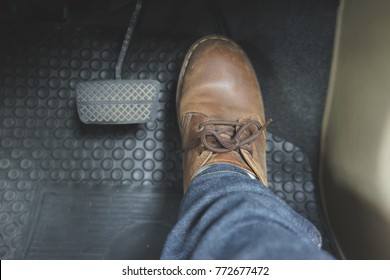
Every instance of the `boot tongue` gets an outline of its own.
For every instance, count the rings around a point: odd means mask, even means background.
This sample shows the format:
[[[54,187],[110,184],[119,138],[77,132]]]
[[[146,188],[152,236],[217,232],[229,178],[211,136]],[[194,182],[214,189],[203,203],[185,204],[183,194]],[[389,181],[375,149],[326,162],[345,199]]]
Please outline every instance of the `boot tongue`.
[[[249,168],[247,163],[245,159],[239,150],[235,150],[237,151],[232,151],[220,153],[214,153],[208,163],[225,163],[235,165],[240,167],[244,169],[251,174],[255,174],[253,170]],[[232,140],[235,136],[237,132],[240,128],[240,126],[234,125],[230,125],[222,124],[224,125],[217,124],[219,125],[214,125],[206,126],[206,129],[211,129],[215,131],[223,138],[227,140]],[[221,145],[216,142],[213,141],[213,145]],[[240,138],[246,137],[243,134]]]
[[[208,125],[204,128],[209,129],[214,131],[223,138],[227,140],[232,140],[237,132],[237,128],[234,126],[233,125],[221,124],[215,125],[217,124],[212,124],[214,125]],[[217,142],[216,145],[218,145]]]
[[[231,124],[214,124],[205,126],[205,128],[213,132],[219,136],[219,138],[214,135],[206,137],[207,141],[212,147],[219,148],[224,148],[231,149],[228,147],[232,147],[231,151],[226,152],[231,152],[234,150],[233,147],[238,145],[239,141],[248,136],[248,132],[246,131],[240,135],[240,139],[235,139],[237,133],[241,126],[234,122]]]
[[[261,178],[262,182],[266,185],[265,175],[257,169],[256,155],[253,159],[253,153],[256,149],[251,145],[260,138],[264,129],[271,123],[271,120],[262,125],[256,120],[239,121],[235,122],[225,121],[215,121],[207,121],[204,127],[205,130],[201,142],[209,152],[205,164],[213,164],[224,163],[234,165],[243,169],[254,176],[254,177]]]
[[[235,136],[236,130],[233,126],[221,125],[215,125],[214,128],[219,134],[221,136],[230,140]]]
[[[218,163],[230,164],[239,167],[243,169],[247,172],[251,174],[255,177],[256,177],[256,173],[255,172],[248,164],[243,156],[240,151],[231,151],[233,152],[220,153],[216,153],[211,155],[211,157],[207,163],[207,165],[212,164],[220,164]]]

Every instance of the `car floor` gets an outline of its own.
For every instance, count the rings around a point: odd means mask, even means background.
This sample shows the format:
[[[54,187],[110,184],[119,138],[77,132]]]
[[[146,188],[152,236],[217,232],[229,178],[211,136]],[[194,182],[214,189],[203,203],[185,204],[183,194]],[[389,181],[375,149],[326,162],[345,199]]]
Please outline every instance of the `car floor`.
[[[194,41],[204,35],[216,33],[227,35],[238,42],[248,54],[259,77],[267,116],[274,120],[267,136],[267,156],[269,185],[274,192],[317,226],[322,234],[325,249],[335,254],[333,243],[328,234],[319,205],[316,179],[320,130],[330,68],[334,30],[338,1],[210,1],[148,0],[145,5],[127,56],[123,75],[125,79],[155,79],[161,82],[157,120],[145,124],[106,126],[82,124],[78,117],[75,102],[75,85],[80,81],[113,79],[115,64],[133,5],[113,0],[110,7],[90,9],[86,6],[71,7],[68,17],[62,20],[17,19],[10,16],[1,22],[0,33],[4,39],[0,48],[0,259],[158,259],[165,238],[176,219],[181,197],[182,168],[180,135],[176,121],[175,92],[179,71],[186,52]]]

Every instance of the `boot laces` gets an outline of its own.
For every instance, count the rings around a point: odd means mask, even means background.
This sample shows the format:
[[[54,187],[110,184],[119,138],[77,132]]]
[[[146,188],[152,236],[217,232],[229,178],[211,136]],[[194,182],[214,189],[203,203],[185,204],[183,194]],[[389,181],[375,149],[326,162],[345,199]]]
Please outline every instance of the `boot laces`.
[[[245,123],[233,121],[217,120],[209,120],[198,124],[198,130],[204,130],[197,139],[196,139],[183,150],[186,151],[190,150],[200,145],[202,146],[199,151],[199,155],[206,150],[216,153],[224,153],[233,151],[237,151],[241,149],[247,150],[250,154],[254,154],[250,144],[261,137],[262,133],[273,121],[269,120],[263,125],[259,122],[255,120],[251,120]],[[252,126],[257,126],[257,132],[245,137],[242,136]],[[212,124],[212,128],[205,128],[210,126]]]

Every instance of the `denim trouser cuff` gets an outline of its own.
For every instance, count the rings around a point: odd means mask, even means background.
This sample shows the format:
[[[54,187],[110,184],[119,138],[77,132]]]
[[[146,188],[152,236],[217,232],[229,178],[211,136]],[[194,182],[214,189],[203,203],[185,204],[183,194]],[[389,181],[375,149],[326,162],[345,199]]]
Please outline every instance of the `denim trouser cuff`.
[[[193,179],[184,197],[180,208],[178,221],[168,237],[161,257],[165,259],[328,259],[332,257],[321,250],[321,236],[317,229],[307,220],[297,213],[285,202],[278,197],[258,180],[254,180],[242,169],[236,166],[227,164],[214,164],[203,170]]]

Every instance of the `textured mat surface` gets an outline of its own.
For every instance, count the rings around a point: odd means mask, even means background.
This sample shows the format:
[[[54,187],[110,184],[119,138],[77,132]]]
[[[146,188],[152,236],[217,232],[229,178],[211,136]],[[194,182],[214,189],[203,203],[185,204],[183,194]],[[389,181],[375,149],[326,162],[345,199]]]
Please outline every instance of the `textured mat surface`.
[[[176,192],[170,192],[162,188],[154,186],[143,186],[133,187],[124,185],[115,187],[83,186],[59,186],[55,188],[48,186],[39,188],[36,200],[38,204],[31,219],[31,227],[27,235],[22,248],[21,257],[29,259],[159,259],[163,243],[170,229],[176,220],[181,195]]]
[[[43,183],[34,185],[34,202],[31,206],[25,233],[21,232],[20,246],[15,248],[15,257],[26,259],[158,259],[166,236],[176,220],[181,194],[176,191],[160,185],[156,186],[148,185],[135,187],[126,185],[108,186],[77,184],[68,185]],[[298,212],[314,222],[319,228],[316,203],[313,198],[314,186],[312,181],[310,164],[305,154],[292,144],[269,133],[267,139],[267,159],[269,170],[269,185],[272,190]],[[7,213],[16,214],[13,206]]]
[[[182,173],[179,132],[177,127],[174,98],[178,72],[187,49],[194,39],[180,40],[176,38],[155,39],[139,38],[133,43],[128,56],[124,76],[133,79],[156,79],[161,82],[157,121],[141,125],[113,126],[87,126],[80,122],[77,115],[74,90],[77,82],[95,79],[109,79],[113,77],[115,62],[124,30],[109,28],[70,27],[39,25],[9,27],[1,33],[11,39],[1,46],[0,93],[0,204],[0,258],[130,258],[115,242],[123,242],[125,235],[139,234],[144,230],[132,229],[132,224],[142,224],[155,197],[165,201],[178,200],[178,196],[169,196],[181,190]],[[318,215],[315,200],[315,190],[311,175],[310,164],[306,155],[291,143],[270,134],[267,140],[270,187],[298,211],[308,217],[323,231]],[[162,225],[164,234],[172,223],[173,207],[168,214],[162,217],[159,223],[145,224],[144,232],[153,232]],[[102,224],[99,209],[113,210],[112,216],[106,217],[117,230],[114,239],[102,241],[107,234],[107,223]],[[154,185],[165,190],[162,194],[151,189],[141,190],[134,188],[112,188],[119,185],[126,186],[147,186]],[[156,235],[146,235],[145,244],[153,244],[154,248],[160,248],[162,244],[152,243],[151,238]],[[140,258],[155,257],[156,253],[145,252],[145,254],[131,255]],[[87,221],[85,231],[77,233],[81,221]],[[130,235],[126,248],[135,248]],[[143,206],[137,203],[136,198],[148,200]],[[83,201],[80,197],[88,197],[92,193],[97,195]],[[98,210],[89,207],[98,204]],[[78,245],[83,250],[74,250]]]

